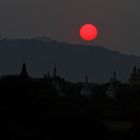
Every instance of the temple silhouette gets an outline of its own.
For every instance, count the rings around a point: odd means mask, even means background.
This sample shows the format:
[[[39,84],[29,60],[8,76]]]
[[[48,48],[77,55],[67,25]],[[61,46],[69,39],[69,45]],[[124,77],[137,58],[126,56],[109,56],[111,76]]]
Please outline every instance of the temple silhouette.
[[[1,76],[0,83],[0,91],[1,115],[1,119],[4,123],[0,126],[4,129],[2,132],[4,137],[11,139],[42,139],[76,139],[83,138],[87,139],[91,138],[98,139],[104,139],[108,138],[115,139],[122,138],[122,135],[126,137],[126,138],[135,136],[139,127],[140,119],[140,93],[140,71],[135,65],[132,72],[127,83],[124,83],[118,80],[116,71],[115,70],[111,78],[108,82],[100,84],[89,82],[87,75],[83,81],[84,82],[71,82],[66,80],[58,75],[56,67],[54,67],[52,71],[52,76],[49,71],[48,74],[44,74],[42,78],[34,78],[29,75],[27,69],[26,63],[24,63],[20,73],[15,75],[9,75]]]

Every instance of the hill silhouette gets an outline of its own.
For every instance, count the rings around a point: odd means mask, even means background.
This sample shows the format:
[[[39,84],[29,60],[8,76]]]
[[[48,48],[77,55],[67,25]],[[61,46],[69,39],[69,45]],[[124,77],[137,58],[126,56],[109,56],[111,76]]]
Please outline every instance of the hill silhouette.
[[[7,74],[18,74],[22,63],[25,62],[27,63],[29,74],[34,77],[42,77],[44,73],[48,73],[48,71],[52,71],[53,67],[56,66],[57,70],[60,75],[68,80],[79,81],[83,79],[88,74],[90,81],[97,82],[108,81],[113,74],[113,71],[116,69],[119,80],[127,81],[132,70],[134,65],[140,66],[140,57],[132,55],[123,54],[119,52],[109,50],[101,46],[94,46],[70,44],[53,40],[46,38],[34,38],[32,39],[6,39],[0,40],[0,75]]]

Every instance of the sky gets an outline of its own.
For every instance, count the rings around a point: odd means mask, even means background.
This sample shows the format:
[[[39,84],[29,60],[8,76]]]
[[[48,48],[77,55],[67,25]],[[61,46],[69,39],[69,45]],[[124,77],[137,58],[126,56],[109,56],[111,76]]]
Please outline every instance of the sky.
[[[26,38],[40,36],[44,34],[48,37],[56,40],[63,41],[71,43],[92,45],[101,45],[108,49],[115,50],[125,53],[129,54],[140,55],[140,10],[139,5],[140,7],[140,0],[0,0],[0,36],[8,38]],[[96,25],[99,31],[98,37],[95,41],[87,42],[83,41],[79,36],[79,28],[86,23],[90,23]]]

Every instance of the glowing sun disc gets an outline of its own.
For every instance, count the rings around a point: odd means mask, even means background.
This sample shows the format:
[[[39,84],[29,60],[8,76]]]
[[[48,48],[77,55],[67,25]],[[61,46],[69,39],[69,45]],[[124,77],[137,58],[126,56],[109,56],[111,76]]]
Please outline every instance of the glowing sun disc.
[[[92,24],[84,24],[80,29],[80,36],[82,39],[86,41],[90,41],[96,39],[98,34],[98,31],[96,26]]]

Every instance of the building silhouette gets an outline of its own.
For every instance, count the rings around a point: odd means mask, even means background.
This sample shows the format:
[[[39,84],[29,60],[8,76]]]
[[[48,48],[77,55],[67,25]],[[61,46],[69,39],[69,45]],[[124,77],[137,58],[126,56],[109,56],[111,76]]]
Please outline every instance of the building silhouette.
[[[91,96],[92,95],[92,91],[89,85],[88,81],[88,77],[86,75],[85,80],[80,93],[81,96]]]
[[[22,67],[22,69],[19,75],[19,78],[23,80],[28,79],[30,78],[27,71],[26,64],[25,62]]]
[[[56,67],[54,67],[53,72],[53,76],[51,82],[52,85],[55,89],[57,93],[57,96],[61,97],[65,97],[65,94],[62,90],[59,83],[60,78],[61,77],[57,76],[57,71]],[[49,75],[48,73],[48,77],[51,77]]]
[[[115,70],[112,78],[111,77],[109,84],[105,93],[108,97],[113,98],[115,97],[118,89],[119,83],[118,79],[117,81],[116,71]]]
[[[0,93],[1,97],[0,100],[1,110],[5,113],[3,118],[6,120],[3,126],[5,127],[6,122],[10,123],[10,128],[7,124],[8,129],[5,132],[7,136],[8,131],[9,133],[16,137],[17,135],[28,136],[28,135],[33,136],[38,139],[43,135],[48,136],[53,139],[59,139],[53,134],[58,134],[60,139],[66,139],[70,135],[70,139],[75,138],[75,134],[78,140],[80,136],[85,138],[103,134],[107,137],[104,138],[112,139],[109,134],[110,132],[114,135],[115,131],[115,137],[118,131],[121,135],[125,128],[129,131],[132,130],[132,124],[134,120],[139,119],[140,113],[139,114],[140,102],[139,104],[140,97],[139,92],[140,94],[139,82],[140,70],[134,67],[133,72],[130,79],[130,84],[122,84],[118,79],[115,71],[109,83],[99,84],[89,83],[87,75],[85,78],[83,83],[75,83],[67,81],[60,76],[57,71],[56,67],[53,68],[52,73],[45,74],[40,78],[34,78],[29,75],[27,69],[26,63],[24,63],[19,74],[17,75],[9,75],[5,76],[0,79]],[[137,90],[133,90],[130,85],[137,85]],[[93,132],[89,134],[92,128]],[[61,132],[58,132],[59,127]],[[85,132],[85,127],[88,132]],[[114,128],[118,130],[113,131]],[[62,127],[64,133],[62,133]],[[100,137],[102,140],[104,137]],[[38,138],[35,136],[39,136]]]
[[[139,86],[140,84],[140,69],[135,66],[134,65],[133,71],[130,75],[129,84],[132,86]]]

